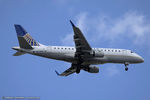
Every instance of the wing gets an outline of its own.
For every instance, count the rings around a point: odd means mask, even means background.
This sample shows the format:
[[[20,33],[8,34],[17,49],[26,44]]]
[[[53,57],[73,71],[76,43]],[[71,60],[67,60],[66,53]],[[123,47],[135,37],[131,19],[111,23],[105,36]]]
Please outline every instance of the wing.
[[[85,58],[85,55],[91,53],[92,49],[91,47],[82,33],[79,28],[74,25],[70,19],[70,22],[72,25],[74,32],[74,39],[76,50],[75,55],[79,60],[80,58],[80,62],[81,62],[80,56],[81,58],[82,54]],[[73,63],[72,66],[68,69],[62,73],[60,74],[56,71],[55,71],[57,75],[62,76],[67,76],[76,72],[78,66],[75,66]],[[80,65],[82,63],[77,63]]]
[[[86,53],[91,51],[93,49],[91,47],[82,33],[79,28],[74,25],[70,19],[70,22],[72,25],[74,32],[74,40],[76,49],[76,53]]]
[[[67,76],[74,73],[75,71],[76,73],[76,68],[74,67],[70,67],[70,68],[66,70],[62,73],[60,74],[56,71],[55,71],[57,75],[62,76]]]

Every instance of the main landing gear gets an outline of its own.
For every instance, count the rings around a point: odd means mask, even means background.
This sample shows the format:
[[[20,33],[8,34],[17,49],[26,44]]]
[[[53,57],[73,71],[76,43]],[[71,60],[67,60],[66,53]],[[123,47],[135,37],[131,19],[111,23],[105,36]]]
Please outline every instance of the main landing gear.
[[[123,64],[125,65],[125,71],[128,71],[128,67],[126,67],[130,64],[128,63]]]
[[[83,60],[81,56],[78,56],[78,61],[76,67],[76,73],[79,74],[81,69],[81,66],[83,62]]]
[[[81,69],[79,64],[78,66],[77,64],[76,73],[79,74]]]

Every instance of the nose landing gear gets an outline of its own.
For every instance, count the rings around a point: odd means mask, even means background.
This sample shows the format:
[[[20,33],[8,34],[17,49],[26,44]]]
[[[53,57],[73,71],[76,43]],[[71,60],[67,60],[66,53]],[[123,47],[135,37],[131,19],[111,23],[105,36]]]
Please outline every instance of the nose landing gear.
[[[125,64],[125,71],[128,71],[128,67],[126,67],[130,64],[126,62],[125,62],[124,66]]]
[[[128,71],[128,67],[125,67],[125,71]]]

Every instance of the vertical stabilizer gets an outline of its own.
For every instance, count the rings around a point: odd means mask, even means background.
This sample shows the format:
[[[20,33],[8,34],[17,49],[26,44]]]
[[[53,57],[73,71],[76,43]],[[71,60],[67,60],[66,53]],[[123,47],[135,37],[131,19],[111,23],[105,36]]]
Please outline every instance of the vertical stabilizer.
[[[16,31],[19,43],[20,47],[21,48],[28,49],[32,49],[32,46],[39,46],[39,43],[34,40],[29,34],[30,33],[27,33],[25,29],[20,25],[15,24],[14,26],[15,26]]]

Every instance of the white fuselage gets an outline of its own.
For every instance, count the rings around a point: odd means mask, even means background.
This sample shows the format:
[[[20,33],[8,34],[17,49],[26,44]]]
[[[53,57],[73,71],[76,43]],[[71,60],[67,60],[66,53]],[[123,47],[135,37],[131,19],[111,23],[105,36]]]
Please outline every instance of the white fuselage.
[[[86,58],[84,58],[84,63],[82,64],[95,64],[112,63],[124,63],[122,64],[129,63],[129,64],[136,63],[140,63],[144,61],[144,59],[142,57],[135,53],[130,50],[123,49],[119,49],[103,48],[92,48],[92,50],[98,53],[102,53],[103,51],[104,56],[92,56],[92,55]],[[33,49],[25,49],[18,47],[13,47],[13,49],[27,53],[34,55],[40,56],[53,59],[60,60],[72,63],[76,63],[76,60],[75,55],[76,49],[74,47],[58,46],[36,46],[32,48],[35,48]]]

